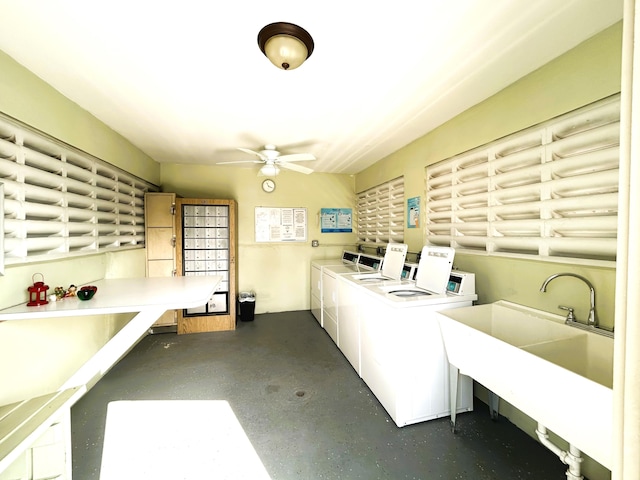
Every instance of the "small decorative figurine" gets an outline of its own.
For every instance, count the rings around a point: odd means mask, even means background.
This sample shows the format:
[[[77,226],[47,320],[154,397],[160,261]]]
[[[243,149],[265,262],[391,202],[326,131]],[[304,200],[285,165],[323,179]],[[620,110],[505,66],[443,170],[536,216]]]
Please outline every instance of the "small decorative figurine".
[[[57,298],[57,300],[60,300],[67,297],[71,297],[76,296],[77,291],[77,287],[73,284],[71,284],[68,289],[63,288],[65,287],[59,286],[54,288],[54,293]]]

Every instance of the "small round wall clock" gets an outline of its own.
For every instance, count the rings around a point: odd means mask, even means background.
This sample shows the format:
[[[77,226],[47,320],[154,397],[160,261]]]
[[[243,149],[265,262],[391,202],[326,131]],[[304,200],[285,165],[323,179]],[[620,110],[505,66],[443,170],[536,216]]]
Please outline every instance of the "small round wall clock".
[[[276,186],[274,180],[270,179],[265,179],[262,183],[262,188],[265,192],[270,193],[274,191]]]

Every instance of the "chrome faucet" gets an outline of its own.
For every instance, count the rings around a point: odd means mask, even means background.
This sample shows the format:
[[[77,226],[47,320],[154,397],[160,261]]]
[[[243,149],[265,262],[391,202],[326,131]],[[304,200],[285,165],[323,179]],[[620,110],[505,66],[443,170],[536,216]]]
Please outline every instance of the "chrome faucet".
[[[569,276],[577,278],[581,280],[586,283],[590,290],[590,309],[588,318],[587,325],[593,327],[597,327],[598,324],[595,313],[595,290],[591,282],[584,277],[580,275],[572,273],[568,273],[560,273],[554,274],[548,277],[543,283],[540,289],[541,292],[546,292],[547,285],[556,278],[563,276]]]

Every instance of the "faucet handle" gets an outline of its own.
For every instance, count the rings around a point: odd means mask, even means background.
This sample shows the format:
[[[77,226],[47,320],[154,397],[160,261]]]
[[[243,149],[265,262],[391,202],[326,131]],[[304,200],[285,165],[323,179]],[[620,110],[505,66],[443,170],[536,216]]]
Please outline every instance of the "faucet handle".
[[[558,306],[559,309],[568,311],[566,319],[566,323],[573,322],[575,321],[574,308],[562,305]]]

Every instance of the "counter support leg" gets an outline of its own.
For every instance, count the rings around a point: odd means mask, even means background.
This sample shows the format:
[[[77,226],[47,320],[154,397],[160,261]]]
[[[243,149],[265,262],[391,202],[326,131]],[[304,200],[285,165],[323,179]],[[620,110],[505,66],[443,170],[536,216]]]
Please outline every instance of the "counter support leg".
[[[449,363],[449,385],[450,389],[449,393],[450,399],[450,414],[451,418],[450,423],[452,432],[455,433],[456,429],[457,403],[459,375],[459,369],[453,365]]]
[[[494,421],[498,419],[499,405],[499,396],[492,392],[493,391],[488,391],[488,396],[490,415],[492,420],[494,420]]]

